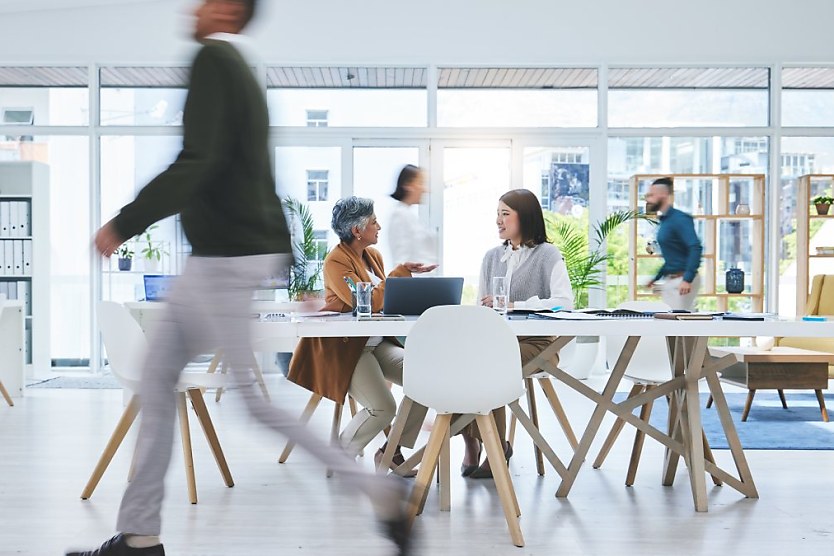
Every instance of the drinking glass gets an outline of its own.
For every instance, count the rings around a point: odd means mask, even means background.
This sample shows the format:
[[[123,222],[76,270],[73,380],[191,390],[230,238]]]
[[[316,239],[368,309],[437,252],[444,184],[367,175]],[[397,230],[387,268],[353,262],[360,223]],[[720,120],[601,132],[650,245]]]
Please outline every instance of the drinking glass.
[[[493,309],[501,315],[506,315],[508,306],[506,283],[505,277],[494,277],[492,285]]]
[[[372,296],[373,284],[369,282],[358,282],[356,285],[357,317],[367,317],[371,316],[372,310]]]

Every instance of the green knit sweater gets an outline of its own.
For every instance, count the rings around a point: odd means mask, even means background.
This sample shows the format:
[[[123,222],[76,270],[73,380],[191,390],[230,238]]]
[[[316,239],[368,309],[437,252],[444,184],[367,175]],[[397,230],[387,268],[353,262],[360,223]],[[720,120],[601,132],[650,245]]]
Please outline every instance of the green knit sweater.
[[[276,193],[268,144],[268,112],[263,92],[247,64],[236,48],[227,42],[207,40],[193,63],[183,117],[184,133],[182,150],[172,165],[142,189],[134,201],[122,208],[113,224],[123,239],[129,239],[163,218],[179,213],[185,233],[192,246],[192,255],[222,257],[291,252],[291,243],[280,200]]]

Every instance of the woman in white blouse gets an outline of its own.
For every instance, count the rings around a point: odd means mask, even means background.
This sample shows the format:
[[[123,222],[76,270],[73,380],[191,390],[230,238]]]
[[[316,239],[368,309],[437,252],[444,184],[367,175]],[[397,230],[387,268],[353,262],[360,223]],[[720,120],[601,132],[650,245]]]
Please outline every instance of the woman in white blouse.
[[[486,253],[481,268],[478,299],[482,305],[492,307],[492,282],[494,277],[504,277],[509,305],[516,309],[573,309],[573,294],[565,263],[558,248],[548,242],[543,214],[539,201],[533,193],[523,188],[505,193],[499,200],[496,223],[502,244]],[[476,424],[472,423],[462,433],[467,448],[461,468],[462,475],[474,478],[490,478],[492,474],[486,461],[480,466],[481,443]],[[519,340],[522,364],[527,364],[551,344],[552,338],[522,337]],[[493,412],[500,438],[505,439],[506,423],[506,410],[502,407]],[[505,455],[509,458],[512,454],[512,447],[504,440]],[[556,356],[554,364],[559,363]]]
[[[397,202],[390,216],[388,230],[388,240],[392,261],[395,266],[404,262],[418,260],[428,265],[437,263],[437,234],[421,224],[416,213],[416,206],[420,204],[424,195],[427,190],[424,172],[418,167],[413,165],[406,165],[399,174],[395,191],[391,195]]]

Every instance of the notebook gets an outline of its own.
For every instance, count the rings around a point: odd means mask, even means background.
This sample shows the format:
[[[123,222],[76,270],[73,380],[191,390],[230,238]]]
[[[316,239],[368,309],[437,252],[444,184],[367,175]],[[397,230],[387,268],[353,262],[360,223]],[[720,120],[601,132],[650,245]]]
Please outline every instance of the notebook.
[[[613,310],[599,309],[583,309],[585,310],[550,312],[540,312],[529,315],[528,318],[541,319],[570,320],[591,320],[614,319],[648,319],[653,318],[654,312],[643,312],[626,309],[617,309]]]

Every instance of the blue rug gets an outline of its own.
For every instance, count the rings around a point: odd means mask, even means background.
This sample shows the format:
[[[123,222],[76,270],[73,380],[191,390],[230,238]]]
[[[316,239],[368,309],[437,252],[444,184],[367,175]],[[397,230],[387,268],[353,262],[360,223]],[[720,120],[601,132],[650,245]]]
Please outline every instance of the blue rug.
[[[783,409],[777,394],[768,392],[757,392],[747,421],[742,423],[741,418],[747,394],[741,393],[725,394],[743,448],[751,450],[834,450],[834,421],[827,423],[823,422],[817,400],[813,391],[786,392],[788,409]],[[715,449],[729,449],[715,406],[705,410],[708,394],[701,393],[701,401],[703,426],[711,447]],[[650,421],[653,426],[665,432],[668,412],[667,404],[662,399],[655,402]],[[825,394],[826,407],[834,411],[834,394]],[[626,393],[618,393],[614,400],[621,401],[626,398]],[[639,415],[639,408],[634,412]]]

